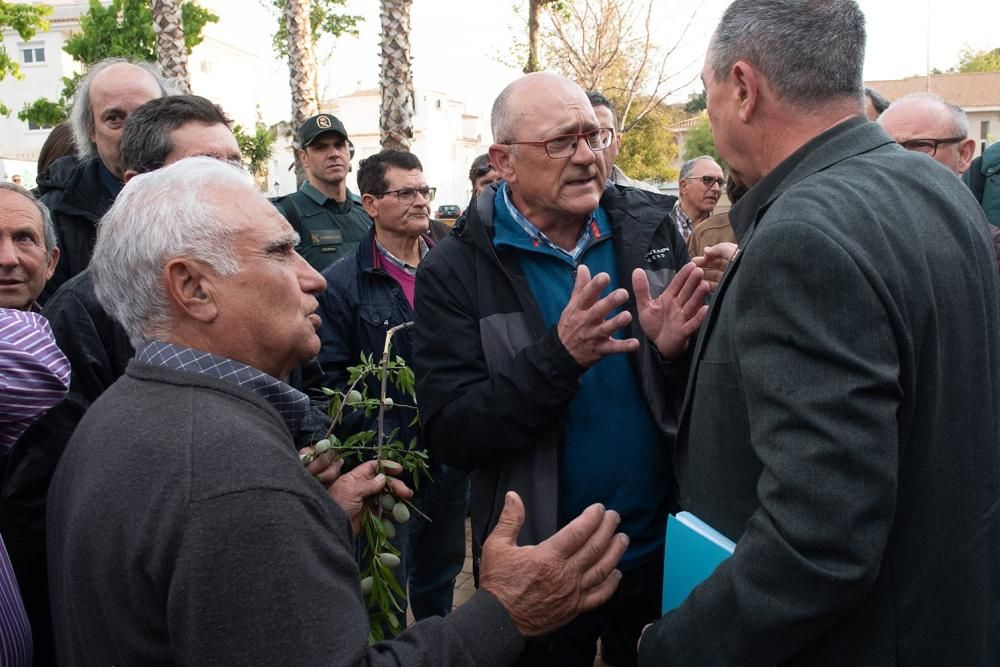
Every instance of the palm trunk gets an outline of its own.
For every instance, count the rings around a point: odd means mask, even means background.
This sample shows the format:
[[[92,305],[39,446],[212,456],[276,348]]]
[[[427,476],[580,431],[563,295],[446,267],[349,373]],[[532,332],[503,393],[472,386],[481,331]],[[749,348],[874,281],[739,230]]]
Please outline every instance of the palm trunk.
[[[288,41],[287,47],[292,101],[292,131],[294,139],[298,142],[299,130],[306,120],[318,113],[318,103],[315,92],[316,62],[313,53],[309,19],[311,9],[309,0],[286,0],[285,13]],[[296,155],[295,167],[297,183],[301,184],[305,178],[304,171]]]
[[[191,89],[187,66],[187,51],[184,40],[181,0],[153,0],[152,6],[153,26],[156,39],[157,61],[164,76],[180,94],[191,94]]]
[[[410,16],[411,0],[381,0],[381,101],[380,116],[381,144],[383,148],[409,150],[413,137],[414,96],[410,58]]]

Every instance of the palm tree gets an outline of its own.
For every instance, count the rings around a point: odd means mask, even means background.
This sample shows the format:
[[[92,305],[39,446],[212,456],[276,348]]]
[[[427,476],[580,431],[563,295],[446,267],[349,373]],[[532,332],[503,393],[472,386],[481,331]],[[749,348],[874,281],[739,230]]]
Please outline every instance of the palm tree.
[[[318,104],[315,85],[316,75],[316,63],[313,52],[309,18],[311,13],[310,0],[287,0],[284,7],[287,30],[287,48],[292,100],[292,134],[297,140],[301,127],[307,119],[318,113]],[[297,155],[295,165],[297,183],[301,183],[306,178]]]
[[[381,91],[380,123],[382,148],[408,150],[413,138],[414,95],[410,59],[410,10],[412,0],[381,0],[381,63],[380,67]]]
[[[152,5],[153,28],[156,38],[157,61],[163,74],[179,93],[190,94],[191,90],[187,66],[188,51],[185,44],[182,16],[181,0],[153,0]]]

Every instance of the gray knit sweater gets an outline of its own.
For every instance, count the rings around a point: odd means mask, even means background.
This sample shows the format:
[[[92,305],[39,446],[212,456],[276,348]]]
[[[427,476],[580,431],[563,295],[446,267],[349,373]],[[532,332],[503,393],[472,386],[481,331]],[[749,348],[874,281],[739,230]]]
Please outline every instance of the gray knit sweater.
[[[503,665],[515,660],[524,642],[498,600],[481,591],[446,618],[432,618],[414,625],[395,640],[371,647],[348,519],[323,488],[301,467],[289,433],[278,413],[262,399],[231,384],[202,376],[131,362],[126,373],[90,409],[78,427],[52,481],[48,509],[49,566],[58,658],[65,665]]]

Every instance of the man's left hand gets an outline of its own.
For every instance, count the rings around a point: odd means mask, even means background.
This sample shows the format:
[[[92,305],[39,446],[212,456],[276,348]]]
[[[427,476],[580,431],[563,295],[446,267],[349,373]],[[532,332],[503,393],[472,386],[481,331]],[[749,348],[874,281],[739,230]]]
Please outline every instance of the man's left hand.
[[[328,488],[328,493],[347,515],[355,535],[359,534],[365,504],[368,499],[383,492],[388,481],[389,490],[396,498],[411,499],[414,492],[401,481],[392,477],[402,473],[402,465],[386,460],[382,461],[382,472],[378,472],[378,461],[369,460],[337,478]]]
[[[710,289],[704,278],[704,270],[689,262],[676,275],[660,296],[655,299],[651,296],[648,277],[643,269],[638,268],[633,271],[632,280],[640,325],[647,336],[655,345],[664,359],[673,359],[684,351],[691,336],[697,331],[707,314],[708,307],[703,303]]]

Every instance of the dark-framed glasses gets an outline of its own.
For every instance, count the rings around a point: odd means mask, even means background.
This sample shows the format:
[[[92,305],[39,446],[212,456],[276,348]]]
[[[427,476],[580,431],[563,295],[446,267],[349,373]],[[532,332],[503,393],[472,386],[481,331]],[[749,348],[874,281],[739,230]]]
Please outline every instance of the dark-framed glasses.
[[[581,139],[585,141],[591,150],[595,152],[604,150],[610,146],[614,137],[614,128],[598,128],[586,132],[561,135],[538,141],[528,141],[506,142],[507,145],[522,145],[543,146],[548,157],[554,159],[570,157],[574,154]]]
[[[910,151],[920,152],[934,157],[939,146],[943,144],[954,144],[963,141],[966,137],[953,137],[944,139],[922,138],[913,139],[898,143],[903,147]]]
[[[706,175],[704,176],[691,176],[683,178],[686,180],[700,180],[706,188],[711,188],[714,184],[720,188],[723,188],[725,184],[725,179],[720,177],[715,177]]]
[[[418,193],[427,201],[433,200],[436,192],[436,188],[426,186],[419,188],[402,188],[375,194],[376,198],[382,198],[388,195],[395,195],[400,203],[404,205],[412,204],[415,200]]]

